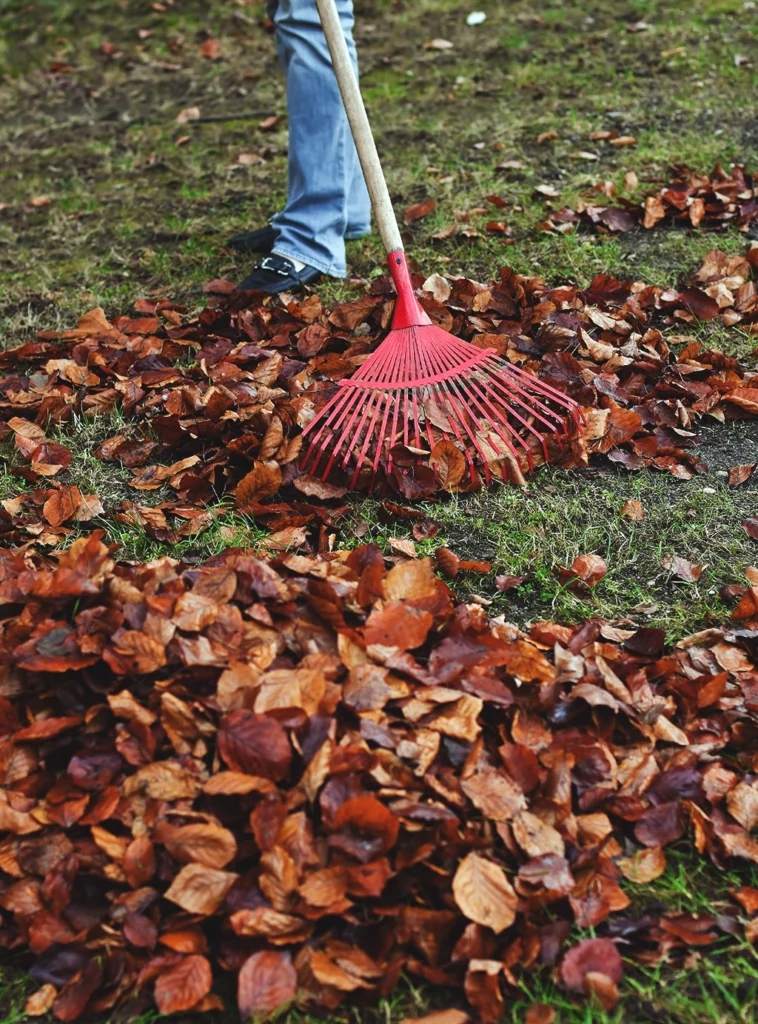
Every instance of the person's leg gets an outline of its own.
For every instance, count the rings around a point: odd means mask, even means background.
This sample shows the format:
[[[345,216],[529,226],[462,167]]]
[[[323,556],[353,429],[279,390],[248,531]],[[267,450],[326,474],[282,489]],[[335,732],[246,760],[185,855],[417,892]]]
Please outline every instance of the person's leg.
[[[353,153],[353,172],[347,199],[347,224],[345,238],[350,240],[365,236],[371,232],[371,203],[360,164],[354,144],[351,137],[350,146]],[[357,63],[353,49],[353,55],[357,74]]]
[[[353,239],[361,237],[369,233],[371,228],[371,210],[370,201],[354,145],[351,136],[348,141],[349,157],[352,162],[352,170],[347,197],[346,226],[345,239]],[[244,232],[235,236],[229,240],[229,245],[241,251],[270,253],[276,244],[278,233],[277,229],[273,223],[257,230]],[[288,73],[291,55],[293,48],[284,32],[276,32],[277,50],[281,67],[286,77]],[[348,44],[356,74],[358,74],[357,54],[351,32],[347,32]],[[267,0],[267,14],[275,24],[279,0]]]
[[[347,214],[346,239],[359,238],[371,232],[371,205],[369,196],[355,146],[350,134],[348,145],[352,162],[352,170],[347,200]],[[351,32],[347,38],[349,50],[356,76],[359,74],[357,52]]]
[[[358,162],[314,0],[279,0],[273,15],[280,58],[286,71],[289,132],[288,200],[285,209],[273,218],[272,225],[278,233],[273,252],[338,277],[346,273],[344,241],[350,215],[354,212],[357,220],[349,225],[363,232],[367,219],[365,205],[361,203],[359,187],[355,184]],[[336,0],[340,17],[354,59],[352,0]],[[354,210],[348,202],[355,195]]]

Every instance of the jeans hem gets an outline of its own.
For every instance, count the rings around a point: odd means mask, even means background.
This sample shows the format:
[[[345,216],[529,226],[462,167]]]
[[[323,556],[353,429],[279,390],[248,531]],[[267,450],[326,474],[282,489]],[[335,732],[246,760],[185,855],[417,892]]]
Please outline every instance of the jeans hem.
[[[364,229],[360,229],[346,233],[344,237],[346,241],[351,241],[359,239],[365,237],[370,234],[371,231],[370,226]]]
[[[302,252],[297,252],[284,246],[277,245],[273,251],[276,254],[290,259],[294,259],[304,263],[308,266],[317,269],[322,273],[337,278],[344,278],[347,272],[347,268],[335,268],[333,264],[327,264]]]

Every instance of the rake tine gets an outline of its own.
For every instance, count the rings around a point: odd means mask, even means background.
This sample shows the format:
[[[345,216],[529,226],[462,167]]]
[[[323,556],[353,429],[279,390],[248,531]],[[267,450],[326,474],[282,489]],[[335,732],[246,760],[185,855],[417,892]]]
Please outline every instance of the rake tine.
[[[381,393],[377,390],[372,397],[372,401],[375,398],[374,408],[372,418],[369,426],[365,434],[364,442],[359,455],[356,461],[356,465],[350,486],[351,490],[354,488],[358,478],[361,466],[364,460],[367,451],[372,440],[377,418],[382,404]],[[344,467],[347,462],[347,454],[342,466]],[[358,437],[358,433],[356,433],[356,441]]]
[[[378,389],[373,389],[364,405],[360,420],[356,428],[353,430],[352,439],[346,449],[342,461],[341,468],[345,469],[349,459],[358,444],[363,432],[365,423],[370,415],[377,396],[379,393]],[[371,435],[367,432],[369,440]]]
[[[321,420],[321,424],[318,431],[312,439],[302,464],[305,469],[311,456],[318,445],[321,437],[325,430],[332,426],[332,421],[337,419],[343,405],[350,402],[351,396],[348,391],[343,391],[336,396],[304,429],[303,435],[314,429]],[[325,445],[319,449],[316,459],[311,467],[314,476],[317,465],[325,451]]]
[[[520,423],[529,432],[542,443],[544,457],[547,461],[548,456],[546,444],[543,437],[536,428],[523,417],[518,410],[509,404],[510,396],[506,396],[505,400],[501,398],[510,415]],[[530,472],[534,471],[533,461],[531,450],[522,437],[512,428],[503,414],[495,410],[496,415],[507,427],[522,446],[527,454],[529,462]],[[494,386],[491,381],[480,386],[486,392],[487,387],[494,391]],[[553,425],[543,420],[550,430],[554,430]]]
[[[543,413],[546,417],[554,419],[558,423],[563,423],[562,417],[543,403],[540,399],[534,398],[517,380],[509,379],[509,368],[498,368],[490,372],[490,380],[493,385],[498,385],[509,394],[510,400],[523,404],[536,415],[538,410]],[[554,426],[545,419],[541,419],[551,430]],[[510,392],[516,392],[511,397]],[[523,402],[521,396],[524,396]]]
[[[512,385],[512,389],[516,391],[516,395],[511,395],[502,382],[493,377],[488,380],[488,386],[493,390],[499,388],[506,393],[500,399],[507,403],[510,412],[522,425],[528,431],[537,438],[542,440],[543,449],[547,460],[547,450],[544,440],[538,431],[511,403],[516,402],[528,409],[530,414],[539,421],[559,439],[559,432],[554,424],[541,413],[543,409],[560,423],[560,419],[551,410],[547,409],[537,400],[527,402],[519,396],[523,395],[522,389]]]
[[[356,388],[354,393],[347,405],[346,409],[337,425],[337,430],[350,410],[352,403],[356,403],[356,407],[353,412],[342,433],[337,444],[332,453],[322,476],[322,480],[326,480],[339,454],[341,448],[350,433],[354,422],[360,411],[360,406],[361,390]]]
[[[586,418],[581,408],[573,399],[537,378],[527,373],[520,367],[513,364],[508,364],[509,370],[517,376],[523,378],[528,385],[533,387],[547,398],[566,409],[571,415],[578,428],[585,422]]]
[[[514,440],[520,443],[528,461],[530,474],[534,471],[533,457],[530,449],[524,440],[510,425],[505,417],[496,409],[485,395],[479,395],[473,394],[472,399],[483,414],[485,420],[504,442],[514,458],[518,461],[518,454],[509,438],[504,434],[502,429],[494,419],[481,409],[481,402],[490,407],[494,415],[501,420],[506,430],[510,432]],[[472,388],[476,385],[481,387],[481,382],[473,381],[466,385]]]
[[[450,381],[445,381],[443,386],[447,391],[453,408],[464,429],[468,435],[471,442],[475,448],[483,464],[487,465],[486,458],[478,440],[458,407],[456,403],[457,391],[455,397],[448,389],[452,387],[456,387],[456,385]],[[462,438],[458,434],[460,442],[464,443]]]

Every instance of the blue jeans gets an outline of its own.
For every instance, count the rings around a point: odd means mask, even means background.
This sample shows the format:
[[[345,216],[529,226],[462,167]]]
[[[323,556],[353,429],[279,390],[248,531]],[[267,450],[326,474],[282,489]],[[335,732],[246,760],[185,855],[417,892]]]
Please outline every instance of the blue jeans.
[[[268,12],[275,25],[278,56],[285,74],[289,129],[288,196],[285,208],[272,219],[272,225],[278,232],[274,252],[300,260],[328,275],[344,277],[346,273],[345,240],[366,234],[370,231],[371,215],[370,202],[347,120],[314,0],[269,0]],[[340,17],[357,74],[357,58],[352,33],[354,21],[352,0],[336,0]]]

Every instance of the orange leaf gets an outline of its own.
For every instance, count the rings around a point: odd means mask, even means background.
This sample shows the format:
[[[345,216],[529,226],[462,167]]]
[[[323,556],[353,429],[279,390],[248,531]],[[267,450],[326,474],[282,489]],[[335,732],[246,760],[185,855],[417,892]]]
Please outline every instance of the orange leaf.
[[[171,1014],[189,1010],[211,991],[212,973],[210,964],[204,956],[193,955],[187,957],[158,977],[155,987],[155,1000],[160,1014]]]

